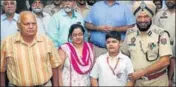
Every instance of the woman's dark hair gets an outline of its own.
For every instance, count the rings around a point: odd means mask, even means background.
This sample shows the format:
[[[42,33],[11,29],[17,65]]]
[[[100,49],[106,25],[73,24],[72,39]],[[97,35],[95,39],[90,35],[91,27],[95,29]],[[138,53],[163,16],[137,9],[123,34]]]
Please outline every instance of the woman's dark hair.
[[[68,40],[69,42],[69,39],[74,30],[75,29],[80,28],[83,33],[83,35],[85,31],[83,26],[80,24],[75,24],[71,25],[71,26],[69,30]]]
[[[106,34],[106,40],[109,38],[113,38],[118,40],[119,42],[121,39],[121,34],[120,33],[115,31],[112,31]]]

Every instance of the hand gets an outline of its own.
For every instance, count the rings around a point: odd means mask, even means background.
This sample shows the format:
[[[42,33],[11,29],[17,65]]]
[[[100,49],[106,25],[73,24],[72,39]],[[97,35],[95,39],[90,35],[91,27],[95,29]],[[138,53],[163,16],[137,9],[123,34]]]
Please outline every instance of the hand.
[[[114,27],[109,25],[107,27],[109,31],[113,31],[114,29]]]
[[[97,30],[107,32],[109,31],[107,26],[103,25],[99,26],[97,26]]]
[[[143,75],[144,77],[144,70],[137,70],[139,71],[135,71],[135,72],[128,75],[129,79],[133,81],[138,79],[142,77]]]

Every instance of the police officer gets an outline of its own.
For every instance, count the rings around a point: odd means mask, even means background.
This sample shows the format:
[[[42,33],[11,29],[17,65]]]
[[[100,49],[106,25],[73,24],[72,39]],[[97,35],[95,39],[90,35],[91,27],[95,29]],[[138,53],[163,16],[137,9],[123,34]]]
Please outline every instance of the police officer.
[[[126,38],[122,44],[121,47],[122,52],[130,56],[133,64],[134,70],[135,72],[129,75],[129,78],[132,80],[136,80],[135,86],[168,86],[168,76],[166,72],[166,69],[167,67],[170,63],[169,59],[172,54],[171,45],[170,47],[170,42],[168,34],[164,31],[164,29],[158,27],[152,24],[152,18],[155,13],[156,7],[152,1],[135,1],[133,5],[133,12],[136,17],[136,24],[133,28],[128,30]]]
[[[170,35],[170,39],[173,52],[174,57],[171,57],[171,61],[169,69],[170,70],[168,75],[169,75],[170,84],[171,84],[171,80],[173,79],[174,68],[175,64],[174,66],[175,62],[175,28],[176,28],[175,24],[175,20],[176,6],[176,1],[174,0],[166,0],[166,4],[167,8],[160,11],[155,15],[157,16],[154,16],[154,24],[167,30]]]

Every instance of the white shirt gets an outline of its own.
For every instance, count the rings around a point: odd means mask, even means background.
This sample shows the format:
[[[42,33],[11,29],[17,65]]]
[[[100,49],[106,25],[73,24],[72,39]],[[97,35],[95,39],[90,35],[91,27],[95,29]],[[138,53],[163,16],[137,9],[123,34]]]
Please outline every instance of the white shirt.
[[[125,55],[120,52],[114,59],[113,57],[113,61],[109,62],[111,64],[108,64],[107,59],[112,59],[107,57],[109,57],[109,54],[107,53],[102,55],[98,57],[92,70],[90,74],[91,77],[94,78],[98,79],[98,82],[99,86],[125,86],[128,80],[128,74],[132,73],[134,72],[132,63],[129,57]],[[114,75],[112,71],[109,66],[109,65],[113,68],[114,68],[116,64],[118,57],[119,59],[119,61],[117,67],[114,71],[117,75],[118,72],[118,76]]]
[[[48,29],[48,24],[51,18],[51,17],[48,13],[44,12],[43,13],[43,17],[36,17],[37,21],[38,31],[37,30],[38,34],[44,35],[47,35]]]
[[[19,15],[15,13],[13,18],[12,21],[10,21],[8,20],[6,15],[4,14],[1,15],[1,41],[8,37],[8,36],[16,34],[17,31],[18,33],[17,22]]]

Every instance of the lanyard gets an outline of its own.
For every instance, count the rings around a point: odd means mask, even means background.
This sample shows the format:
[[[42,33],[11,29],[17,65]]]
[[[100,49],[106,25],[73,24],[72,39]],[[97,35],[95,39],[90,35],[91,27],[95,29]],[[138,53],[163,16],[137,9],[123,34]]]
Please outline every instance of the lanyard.
[[[109,63],[109,57],[107,57],[107,63],[113,74],[115,75],[115,70],[117,67],[119,60],[119,58],[117,61],[114,68],[111,67]]]

